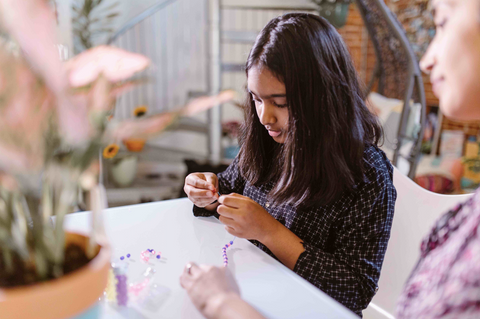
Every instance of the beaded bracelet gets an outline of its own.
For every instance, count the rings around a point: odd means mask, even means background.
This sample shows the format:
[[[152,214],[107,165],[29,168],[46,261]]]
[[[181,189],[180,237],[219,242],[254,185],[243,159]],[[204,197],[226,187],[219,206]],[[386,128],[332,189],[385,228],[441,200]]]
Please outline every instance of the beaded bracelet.
[[[223,258],[224,262],[223,263],[224,267],[227,267],[228,265],[228,257],[226,251],[230,246],[232,246],[236,237],[234,237],[234,239],[228,243],[223,247],[222,248],[223,254]]]

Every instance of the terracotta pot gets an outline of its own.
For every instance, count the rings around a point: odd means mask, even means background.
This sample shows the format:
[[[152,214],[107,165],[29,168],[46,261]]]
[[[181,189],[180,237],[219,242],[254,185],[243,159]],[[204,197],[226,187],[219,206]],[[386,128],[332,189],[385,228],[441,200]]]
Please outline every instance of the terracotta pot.
[[[5,319],[54,319],[77,318],[96,318],[98,314],[98,307],[97,303],[106,286],[110,264],[111,252],[109,247],[103,247],[97,246],[98,255],[86,265],[79,269],[60,278],[32,285],[13,288],[0,289],[0,318]],[[79,234],[66,232],[66,243],[75,243],[83,247],[87,245],[87,237]]]
[[[134,152],[138,152],[142,151],[146,142],[146,140],[142,139],[125,139],[127,140],[123,140],[123,143],[129,151]]]

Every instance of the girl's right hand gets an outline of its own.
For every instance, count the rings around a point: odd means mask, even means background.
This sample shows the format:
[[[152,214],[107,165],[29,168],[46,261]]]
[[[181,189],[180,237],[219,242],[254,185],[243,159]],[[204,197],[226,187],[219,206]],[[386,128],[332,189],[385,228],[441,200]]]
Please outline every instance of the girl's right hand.
[[[211,204],[218,199],[218,179],[216,175],[212,173],[191,173],[186,177],[184,186],[184,190],[188,197],[196,206],[201,207],[205,207]]]

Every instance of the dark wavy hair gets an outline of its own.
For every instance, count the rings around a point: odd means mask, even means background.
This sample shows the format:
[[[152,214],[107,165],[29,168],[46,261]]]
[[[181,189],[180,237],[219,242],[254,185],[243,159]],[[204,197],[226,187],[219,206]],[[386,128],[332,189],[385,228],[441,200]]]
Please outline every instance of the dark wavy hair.
[[[250,52],[246,65],[246,74],[254,67],[267,68],[285,85],[289,116],[288,131],[284,144],[278,144],[270,136],[258,118],[252,96],[248,94],[245,109],[245,121],[240,135],[241,149],[239,155],[239,165],[242,176],[252,184],[257,186],[271,182],[275,183],[268,197],[275,204],[286,203],[294,205],[329,205],[345,191],[353,188],[355,184],[363,179],[364,173],[363,156],[366,145],[377,145],[382,136],[382,129],[376,116],[371,113],[365,103],[361,87],[349,53],[340,35],[326,20],[316,15],[303,13],[291,13],[272,19],[259,34]]]

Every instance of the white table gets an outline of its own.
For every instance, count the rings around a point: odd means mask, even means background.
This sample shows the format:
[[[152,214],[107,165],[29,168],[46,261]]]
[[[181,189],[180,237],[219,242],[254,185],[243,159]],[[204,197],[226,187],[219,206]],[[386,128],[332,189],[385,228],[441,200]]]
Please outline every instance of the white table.
[[[140,260],[140,252],[148,248],[161,251],[162,257],[160,261],[155,259],[151,262],[156,270],[154,281],[162,292],[152,304],[145,306],[134,305],[121,309],[102,303],[101,308],[102,318],[202,318],[178,282],[186,262],[193,261],[199,264],[211,264],[221,266],[223,261],[221,248],[233,238],[219,221],[212,217],[194,217],[192,213],[192,203],[186,198],[166,201],[107,209],[104,218],[106,232],[112,246],[114,259],[119,260],[120,256],[130,253],[134,261],[129,261],[129,280],[135,281],[141,274],[148,266]],[[265,316],[269,318],[358,318],[355,314],[340,304],[246,240],[237,238],[232,247],[228,249],[229,267],[239,284],[243,298],[250,303]],[[89,230],[90,213],[75,213],[66,217],[66,229],[83,233]]]

